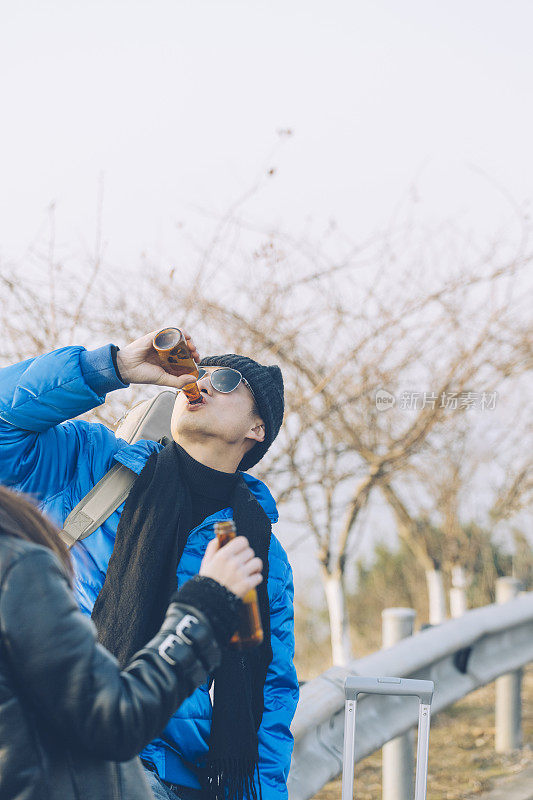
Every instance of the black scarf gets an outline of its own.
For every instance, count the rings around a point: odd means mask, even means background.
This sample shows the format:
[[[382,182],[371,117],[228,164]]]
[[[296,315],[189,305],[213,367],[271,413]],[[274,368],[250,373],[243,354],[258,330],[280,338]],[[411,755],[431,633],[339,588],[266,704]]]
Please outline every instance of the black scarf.
[[[122,666],[158,632],[164,618],[169,601],[177,585],[176,573],[191,525],[191,499],[178,449],[173,441],[161,451],[150,456],[131,489],[119,521],[113,552],[110,559],[104,584],[95,602],[92,617],[98,629],[100,642],[117,657]],[[264,634],[263,643],[254,649],[242,652],[226,649],[220,666],[215,673],[214,703],[208,754],[200,778],[210,800],[242,800],[244,794],[256,799],[254,776],[258,768],[258,730],[263,715],[265,677],[272,657],[270,634],[270,615],[267,588],[271,522],[240,475],[232,494],[233,517],[239,534],[246,535],[257,556],[263,560],[263,581],[257,589]]]

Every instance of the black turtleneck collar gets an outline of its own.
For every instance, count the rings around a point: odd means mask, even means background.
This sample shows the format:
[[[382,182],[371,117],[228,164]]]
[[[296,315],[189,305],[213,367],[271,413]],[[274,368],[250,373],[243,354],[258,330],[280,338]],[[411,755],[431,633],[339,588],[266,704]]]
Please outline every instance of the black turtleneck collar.
[[[228,499],[235,485],[238,478],[238,473],[227,473],[209,467],[196,460],[186,452],[184,448],[175,442],[176,450],[184,468],[183,473],[192,493],[201,495],[210,499],[224,501]]]

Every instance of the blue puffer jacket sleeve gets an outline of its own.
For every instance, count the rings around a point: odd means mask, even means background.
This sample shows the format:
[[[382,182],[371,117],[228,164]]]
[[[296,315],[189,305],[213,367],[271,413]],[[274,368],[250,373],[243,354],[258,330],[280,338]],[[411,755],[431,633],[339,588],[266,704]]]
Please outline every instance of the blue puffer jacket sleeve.
[[[102,473],[92,476],[96,482],[106,470],[111,456],[117,449],[119,440],[104,425],[79,421],[71,422],[67,421],[103,403],[107,392],[127,386],[117,378],[111,354],[111,344],[89,352],[82,347],[65,347],[2,369],[0,373],[0,483],[31,493],[42,501],[66,489],[73,479],[80,462],[88,470]]]
[[[284,800],[288,797],[287,782],[293,747],[293,739],[290,729],[290,725],[295,712],[299,696],[298,680],[293,662],[294,652],[294,639],[293,584],[292,571],[289,563],[285,561],[285,575],[280,592],[272,599],[270,608],[271,622],[271,638],[273,657],[267,673],[264,690],[264,709],[262,721],[258,734],[259,740],[259,759],[263,800]]]

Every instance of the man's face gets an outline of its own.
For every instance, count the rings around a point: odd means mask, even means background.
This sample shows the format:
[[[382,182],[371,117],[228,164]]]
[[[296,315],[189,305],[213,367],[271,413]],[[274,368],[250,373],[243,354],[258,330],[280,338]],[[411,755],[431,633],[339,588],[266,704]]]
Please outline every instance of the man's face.
[[[178,392],[175,403],[171,423],[171,430],[174,440],[179,442],[182,437],[206,440],[212,437],[229,445],[241,444],[256,426],[263,421],[259,418],[252,415],[254,401],[250,390],[241,382],[236,389],[228,393],[221,393],[213,388],[208,377],[218,367],[210,366],[204,368],[207,374],[197,381],[203,400],[202,404],[194,405],[189,404],[183,392]],[[262,441],[265,428],[259,428],[258,432]],[[255,439],[249,438],[250,443],[255,443]]]

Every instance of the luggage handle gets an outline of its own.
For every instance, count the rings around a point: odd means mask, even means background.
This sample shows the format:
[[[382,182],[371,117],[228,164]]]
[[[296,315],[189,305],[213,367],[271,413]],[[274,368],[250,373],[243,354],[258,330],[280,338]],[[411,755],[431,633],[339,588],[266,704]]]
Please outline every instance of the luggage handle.
[[[345,683],[345,694],[346,700],[356,700],[358,694],[364,693],[373,694],[408,696],[418,696],[422,704],[431,705],[434,688],[433,681],[388,677],[347,676]]]
[[[353,792],[355,757],[355,730],[357,698],[359,694],[369,694],[415,696],[419,698],[419,709],[416,770],[415,800],[426,800],[431,704],[435,685],[432,681],[391,677],[348,676],[345,681],[345,713],[342,791],[342,800],[353,800]]]

